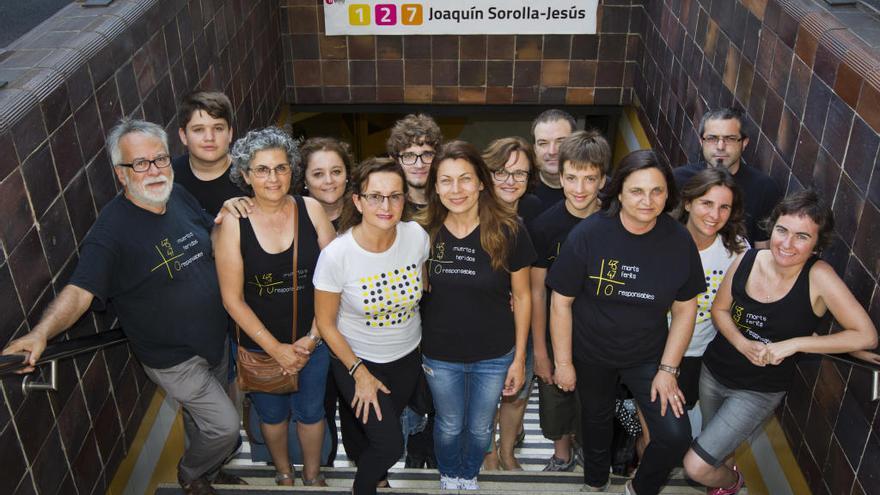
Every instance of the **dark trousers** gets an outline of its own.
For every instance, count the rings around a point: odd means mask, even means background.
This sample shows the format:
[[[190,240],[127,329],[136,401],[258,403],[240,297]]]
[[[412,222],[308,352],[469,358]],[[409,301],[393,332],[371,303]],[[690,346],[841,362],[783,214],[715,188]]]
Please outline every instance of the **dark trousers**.
[[[333,372],[332,365],[328,370],[324,399],[324,407],[328,430],[330,434],[331,444],[329,454],[322,464],[322,466],[329,467],[333,467],[336,457],[338,449],[338,433],[336,423],[336,418],[338,398],[338,390]]]
[[[610,448],[612,440],[615,402],[618,380],[629,388],[645,417],[651,436],[651,440],[644,454],[633,482],[634,490],[640,495],[653,495],[658,493],[667,480],[671,470],[680,463],[689,446],[691,438],[690,424],[686,414],[677,418],[668,407],[665,416],[661,416],[659,401],[651,402],[650,395],[652,381],[657,372],[657,364],[647,364],[626,368],[608,368],[576,360],[577,390],[581,405],[584,456],[585,460],[584,477],[586,483],[592,486],[602,486],[608,481],[611,458]]]
[[[333,359],[331,365],[341,397],[340,404],[340,420],[346,452],[357,466],[353,489],[355,495],[371,495],[376,493],[376,484],[387,476],[387,471],[403,456],[404,442],[400,416],[415,388],[421,363],[419,352],[417,350],[400,359],[389,363],[375,363],[364,360],[363,365],[391,391],[391,395],[378,391],[378,400],[383,419],[379,421],[372,408],[366,424],[356,418],[349,408],[355,392],[355,380],[348,375],[348,371],[338,359]]]

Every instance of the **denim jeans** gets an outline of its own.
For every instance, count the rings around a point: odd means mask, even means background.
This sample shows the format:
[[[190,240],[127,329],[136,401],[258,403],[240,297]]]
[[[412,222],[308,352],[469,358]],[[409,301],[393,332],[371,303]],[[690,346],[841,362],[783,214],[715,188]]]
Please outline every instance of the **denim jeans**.
[[[423,356],[423,368],[434,399],[436,413],[434,432],[435,451],[440,475],[469,479],[476,478],[493,432],[494,419],[509,366],[513,362],[514,350],[500,357],[469,363],[461,363],[436,360]]]

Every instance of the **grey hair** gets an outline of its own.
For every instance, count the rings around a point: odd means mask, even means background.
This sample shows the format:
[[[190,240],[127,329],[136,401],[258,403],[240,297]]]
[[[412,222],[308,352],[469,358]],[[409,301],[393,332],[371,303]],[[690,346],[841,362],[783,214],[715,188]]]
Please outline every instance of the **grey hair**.
[[[262,129],[249,131],[246,135],[236,141],[230,151],[230,155],[232,162],[230,173],[230,179],[244,191],[253,195],[252,187],[246,183],[243,176],[250,169],[250,164],[257,152],[270,149],[279,149],[284,151],[292,170],[292,176],[291,191],[295,182],[299,180],[301,159],[298,149],[298,143],[288,134],[283,129],[273,126]]]
[[[748,136],[745,131],[744,126],[744,115],[742,111],[731,107],[723,108],[711,110],[703,114],[698,127],[699,136],[703,138],[706,124],[709,120],[736,120],[740,126],[740,138],[747,138]]]
[[[111,130],[106,139],[106,147],[110,156],[111,162],[115,167],[122,162],[122,152],[119,146],[120,140],[126,135],[132,133],[139,133],[148,135],[160,139],[167,153],[169,149],[167,133],[162,127],[154,123],[142,120],[127,118],[122,118],[118,122]]]

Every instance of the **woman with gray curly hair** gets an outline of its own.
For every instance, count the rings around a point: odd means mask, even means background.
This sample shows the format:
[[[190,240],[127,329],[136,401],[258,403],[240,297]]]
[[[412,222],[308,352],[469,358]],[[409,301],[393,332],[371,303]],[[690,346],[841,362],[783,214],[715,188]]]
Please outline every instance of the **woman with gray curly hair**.
[[[275,479],[278,485],[294,485],[295,474],[288,451],[288,425],[291,414],[296,422],[304,463],[302,478],[304,486],[326,486],[320,472],[320,455],[324,432],[323,396],[330,357],[314,324],[312,275],[321,249],[335,237],[335,233],[320,204],[313,199],[289,195],[291,179],[301,161],[295,142],[281,129],[269,127],[249,132],[235,143],[230,153],[232,160],[231,179],[249,195],[254,207],[247,218],[229,218],[216,227],[213,236],[216,265],[224,306],[239,328],[240,344],[251,351],[268,353],[289,373],[299,373],[299,391],[289,394],[250,393],[250,399],[261,421],[260,427],[277,472]],[[295,323],[293,306],[294,276],[298,278],[296,293],[298,311]],[[293,257],[294,241],[298,247],[298,260],[295,268]],[[294,325],[297,339],[291,339]]]

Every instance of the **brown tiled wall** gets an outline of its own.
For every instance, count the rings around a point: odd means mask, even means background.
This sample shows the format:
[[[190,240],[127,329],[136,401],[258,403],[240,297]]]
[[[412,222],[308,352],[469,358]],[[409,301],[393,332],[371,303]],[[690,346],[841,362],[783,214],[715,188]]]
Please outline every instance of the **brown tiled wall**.
[[[341,103],[476,104],[586,104],[609,105],[628,104],[631,100],[631,88],[640,46],[638,34],[642,29],[640,0],[606,0],[600,2],[598,35],[546,35],[324,36],[323,0],[281,0],[282,38],[284,52],[287,102],[303,104]]]
[[[103,145],[103,136],[120,116],[131,115],[163,124],[171,134],[174,152],[180,152],[175,109],[180,96],[195,87],[221,89],[231,96],[237,112],[237,129],[270,124],[280,105],[283,85],[277,0],[116,0],[110,7],[85,9],[74,3],[0,53],[0,80],[11,81],[0,97],[0,346],[28,329],[69,276],[77,261],[77,247],[102,206],[118,191]],[[155,389],[125,345],[61,364],[59,392],[21,395],[19,377],[0,381],[0,493],[103,494],[132,441]],[[88,315],[69,334],[79,336],[108,328],[109,317]]]
[[[875,324],[880,327],[880,247],[880,175],[877,158],[880,135],[880,58],[818,5],[822,3],[802,0],[661,0],[645,2],[644,48],[634,80],[635,97],[641,105],[640,116],[656,148],[662,150],[674,165],[698,158],[700,146],[696,127],[706,109],[732,105],[747,110],[750,141],[746,154],[749,163],[769,173],[788,192],[812,186],[832,203],[837,222],[835,243],[826,256],[871,315]],[[880,419],[877,402],[869,402],[870,375],[864,370],[822,359],[801,363],[793,388],[779,414],[785,432],[814,494],[880,493]]]

